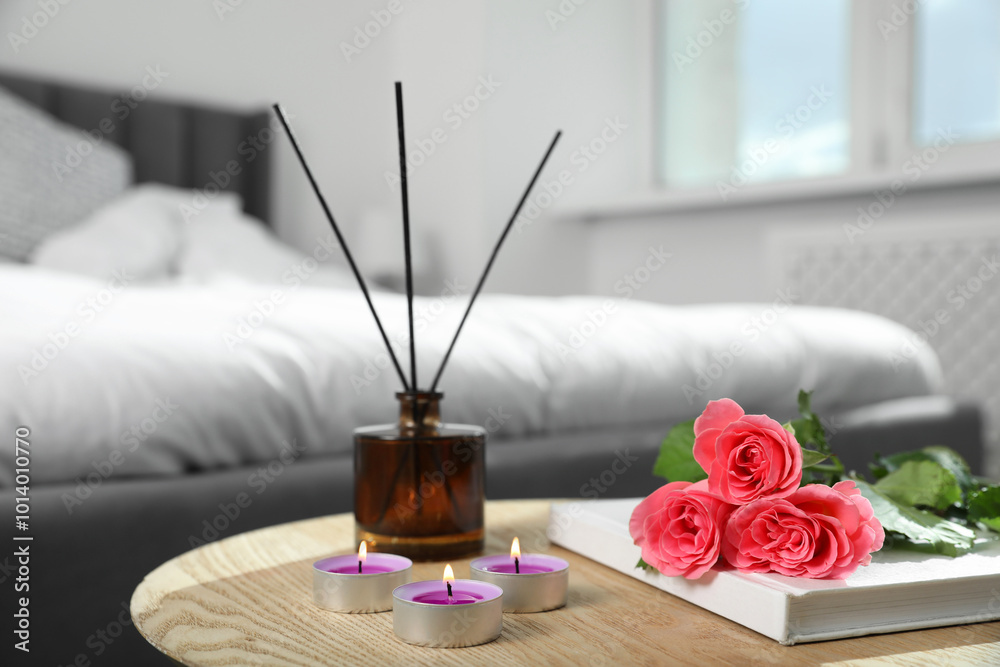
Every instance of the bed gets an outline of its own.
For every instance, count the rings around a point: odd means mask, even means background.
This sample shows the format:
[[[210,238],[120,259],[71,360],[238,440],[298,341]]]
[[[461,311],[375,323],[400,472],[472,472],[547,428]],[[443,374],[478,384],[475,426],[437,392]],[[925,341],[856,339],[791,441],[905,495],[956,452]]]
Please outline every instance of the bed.
[[[157,654],[133,631],[110,635],[142,574],[187,548],[273,523],[351,510],[352,428],[395,420],[397,381],[362,298],[341,265],[331,238],[304,254],[282,245],[268,232],[270,152],[240,153],[247,138],[273,133],[267,113],[227,111],[149,99],[141,102],[104,137],[132,157],[134,183],[37,243],[27,260],[0,263],[0,308],[8,314],[0,328],[3,433],[25,425],[31,429],[32,622],[39,632],[32,658],[66,665],[81,657],[123,664],[155,662]],[[849,467],[862,467],[871,452],[945,443],[962,451],[976,468],[982,459],[979,409],[942,397],[939,362],[926,347],[900,356],[913,333],[888,320],[852,311],[771,304],[727,304],[679,307],[588,297],[532,298],[490,294],[480,298],[441,383],[445,420],[485,425],[490,432],[487,462],[489,497],[624,497],[647,493],[658,484],[649,472],[660,441],[669,425],[693,417],[710,399],[730,395],[749,411],[789,418],[799,388],[809,389]],[[0,86],[78,128],[98,128],[119,95],[0,75]],[[461,300],[420,298],[418,363],[425,377],[440,359],[461,314]],[[404,341],[406,304],[400,294],[379,290],[373,297],[393,342]],[[13,506],[17,465],[10,447],[0,452],[0,502]],[[216,174],[233,159],[240,169],[222,185]]]

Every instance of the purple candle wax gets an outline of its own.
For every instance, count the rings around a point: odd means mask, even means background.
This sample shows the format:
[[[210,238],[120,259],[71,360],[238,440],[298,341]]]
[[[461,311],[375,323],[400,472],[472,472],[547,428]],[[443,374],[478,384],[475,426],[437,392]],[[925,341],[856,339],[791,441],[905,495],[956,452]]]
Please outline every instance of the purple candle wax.
[[[402,570],[411,567],[412,563],[409,559],[392,554],[378,553],[369,553],[362,565],[361,575],[380,574]],[[314,565],[316,569],[330,573],[348,575],[358,575],[358,557],[355,553],[350,555],[336,556],[317,561]]]
[[[472,563],[473,568],[488,572],[507,574],[519,574],[524,575],[550,573],[568,568],[568,564],[565,560],[542,554],[525,554],[520,557],[518,566],[515,565],[514,559],[507,555],[500,555],[488,556],[477,559]]]
[[[452,596],[447,596],[447,591],[443,590],[438,592],[433,592],[414,596],[412,601],[424,604],[468,604],[477,602],[482,600],[482,597],[463,593],[455,593],[454,591]]]
[[[392,567],[371,564],[367,562],[363,564],[360,573],[356,559],[354,565],[350,566],[334,566],[330,568],[324,569],[324,571],[339,574],[375,574],[396,571]]]
[[[459,579],[452,582],[452,595],[449,599],[445,582],[432,580],[411,583],[394,590],[394,596],[402,600],[427,605],[471,604],[499,598],[502,592],[495,586],[482,582],[471,580]]]

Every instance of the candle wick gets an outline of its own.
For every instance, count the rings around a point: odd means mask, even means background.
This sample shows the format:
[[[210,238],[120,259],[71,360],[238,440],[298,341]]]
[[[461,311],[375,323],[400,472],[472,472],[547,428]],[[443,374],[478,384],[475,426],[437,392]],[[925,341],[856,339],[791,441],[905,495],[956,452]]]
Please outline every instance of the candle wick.
[[[447,594],[449,598],[451,598],[453,594],[452,590],[452,586],[450,582],[446,582],[447,590]]]
[[[519,560],[516,556],[514,560],[515,566],[515,570],[518,575],[520,572],[519,564]]]
[[[361,574],[362,574],[362,569],[363,561],[359,560],[358,563],[358,573]]]

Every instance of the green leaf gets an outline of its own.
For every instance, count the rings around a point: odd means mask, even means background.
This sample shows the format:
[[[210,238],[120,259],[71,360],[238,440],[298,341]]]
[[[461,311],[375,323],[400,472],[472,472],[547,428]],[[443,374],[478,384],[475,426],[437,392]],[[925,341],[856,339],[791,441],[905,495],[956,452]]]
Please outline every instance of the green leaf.
[[[875,514],[885,530],[899,533],[918,544],[925,543],[936,553],[954,557],[972,548],[976,536],[972,530],[922,510],[900,504],[882,493],[874,486],[862,480],[855,478],[855,482],[864,497],[872,504]]]
[[[969,510],[968,518],[981,523],[993,530],[1000,532],[1000,485],[995,485],[980,490],[972,491],[969,495],[968,506]]]
[[[647,563],[640,557],[639,560],[635,567],[646,571],[657,571],[655,568]]]
[[[795,435],[795,429],[791,422],[790,421],[783,424],[782,425],[783,428],[787,431],[794,437]]]
[[[881,479],[889,473],[889,466],[884,457],[879,452],[875,452],[872,462],[869,463],[869,469],[876,481]]]
[[[929,446],[918,450],[908,451],[884,457],[876,455],[876,461],[872,469],[874,475],[879,478],[898,469],[907,462],[933,461],[953,474],[963,493],[967,493],[977,486],[967,463],[962,456],[950,448],[943,446]],[[886,471],[880,475],[881,470]]]
[[[814,415],[811,418],[794,420],[790,422],[793,434],[800,445],[812,445],[819,451],[829,454],[830,452],[826,439],[823,427],[818,417]]]
[[[916,461],[907,461],[876,483],[875,488],[888,497],[904,505],[929,507],[938,510],[943,510],[962,500],[962,492],[954,475],[938,463],[930,460]]]
[[[811,392],[800,390],[798,397],[798,408],[802,418],[789,422],[795,438],[802,448],[803,460],[803,469],[802,485],[817,483],[831,485],[843,479],[844,468],[838,457],[833,454],[827,441],[824,427],[818,415],[813,412],[811,406]],[[829,463],[819,465],[828,459]]]
[[[802,448],[802,465],[803,469],[814,466],[827,460],[829,456],[820,452],[809,450]]]
[[[799,413],[805,418],[809,418],[814,415],[811,410],[811,396],[812,392],[808,392],[804,390],[800,389],[797,399]]]
[[[675,425],[669,432],[661,445],[661,449],[653,470],[653,474],[665,478],[670,482],[681,481],[695,482],[707,478],[707,474],[696,461],[693,456],[694,434],[693,426],[694,420]]]

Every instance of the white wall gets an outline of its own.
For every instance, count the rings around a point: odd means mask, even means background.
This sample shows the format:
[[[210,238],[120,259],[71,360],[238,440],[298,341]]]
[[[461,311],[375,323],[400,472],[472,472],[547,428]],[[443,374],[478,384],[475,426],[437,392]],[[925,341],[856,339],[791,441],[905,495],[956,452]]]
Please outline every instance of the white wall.
[[[210,1],[180,0],[162,3],[98,0],[70,2],[16,53],[5,36],[38,10],[37,0],[9,0],[0,5],[0,68],[117,88],[135,86],[147,65],[159,65],[171,75],[154,94],[250,108],[279,100],[293,113],[295,127],[342,225],[367,266],[397,263],[401,254],[398,194],[386,185],[385,173],[398,169],[392,81],[404,80],[410,148],[440,127],[448,138],[410,175],[412,221],[437,276],[471,285],[556,128],[564,129],[563,138],[543,177],[542,186],[567,170],[572,180],[550,208],[510,235],[487,289],[542,294],[615,293],[615,283],[644,263],[649,247],[663,247],[674,256],[637,294],[637,298],[678,303],[769,299],[775,287],[762,261],[767,231],[777,225],[839,226],[854,219],[856,207],[871,200],[867,195],[809,202],[676,212],[584,224],[552,215],[552,210],[626,192],[647,181],[652,143],[648,3],[592,0],[581,5],[553,0],[400,0],[402,11],[348,63],[341,49],[389,0],[337,3],[302,0],[269,3],[247,0],[220,18]],[[327,226],[285,140],[278,145],[276,227],[292,242],[306,249]],[[980,219],[997,211],[997,197],[984,194],[971,200],[943,191],[908,194],[885,221]],[[500,84],[456,129],[444,115],[478,88],[480,76]],[[628,127],[595,161],[584,159],[578,149],[599,137],[607,119],[619,118]],[[559,7],[577,7],[570,16],[557,15]]]
[[[650,245],[673,254],[669,261],[644,284],[634,297],[645,300],[670,303],[750,301],[771,301],[783,286],[775,252],[774,237],[797,230],[831,236],[841,243],[850,242],[844,225],[857,226],[858,207],[868,208],[876,200],[873,193],[860,193],[853,196],[771,204],[672,212],[633,218],[609,219],[591,224],[589,288],[590,293],[615,295],[615,285],[644,262]],[[996,223],[1000,209],[1000,190],[993,184],[911,191],[898,198],[883,216],[874,221],[875,229],[910,225],[955,226]],[[856,243],[865,243],[865,237],[854,237]]]
[[[281,3],[245,3],[220,17],[209,2],[175,0],[169,3],[136,3],[125,0],[99,0],[66,4],[37,35],[15,53],[6,40],[0,47],[0,68],[115,88],[130,88],[139,82],[146,65],[158,65],[170,75],[153,94],[166,98],[181,98],[243,108],[260,107],[279,100],[288,108],[315,168],[346,227],[358,217],[361,201],[386,197],[374,157],[383,138],[371,121],[373,108],[384,108],[389,90],[386,50],[373,46],[349,65],[337,49],[337,40],[348,37],[352,26],[364,20],[365,8],[295,0]],[[288,238],[309,248],[325,224],[301,174],[295,173],[289,148],[282,139],[278,161],[278,188],[275,223]],[[5,35],[11,30],[19,31],[25,17],[39,11],[32,0],[18,0],[0,4],[0,24]]]
[[[630,122],[636,117],[633,34],[636,27],[634,7],[592,1],[552,28],[545,12],[559,3],[400,0],[401,11],[349,63],[339,47],[389,5],[389,0],[337,3],[302,0],[278,2],[180,0],[141,4],[127,0],[78,0],[65,5],[24,45],[0,44],[0,69],[113,88],[136,86],[146,65],[158,65],[170,74],[154,95],[249,108],[280,100],[293,115],[293,123],[341,225],[367,265],[381,264],[379,253],[401,258],[400,197],[386,185],[385,172],[398,170],[392,81],[404,80],[409,148],[439,126],[448,137],[411,175],[411,220],[438,276],[472,283],[556,128],[566,133],[547,173],[567,167],[574,147],[598,134],[605,117],[620,116]],[[584,230],[543,215],[523,233],[512,235],[487,288],[553,294],[584,291],[587,268]],[[292,243],[307,250],[327,226],[286,141],[278,145],[275,227]],[[584,174],[579,174],[560,201],[625,189],[635,175],[633,154],[641,134],[632,128]],[[501,84],[458,128],[445,120],[444,113],[478,89],[480,76]],[[40,11],[36,0],[11,0],[0,4],[0,34],[20,33],[25,19]],[[240,2],[232,11],[219,14],[215,8]],[[362,236],[361,224],[373,226]]]

